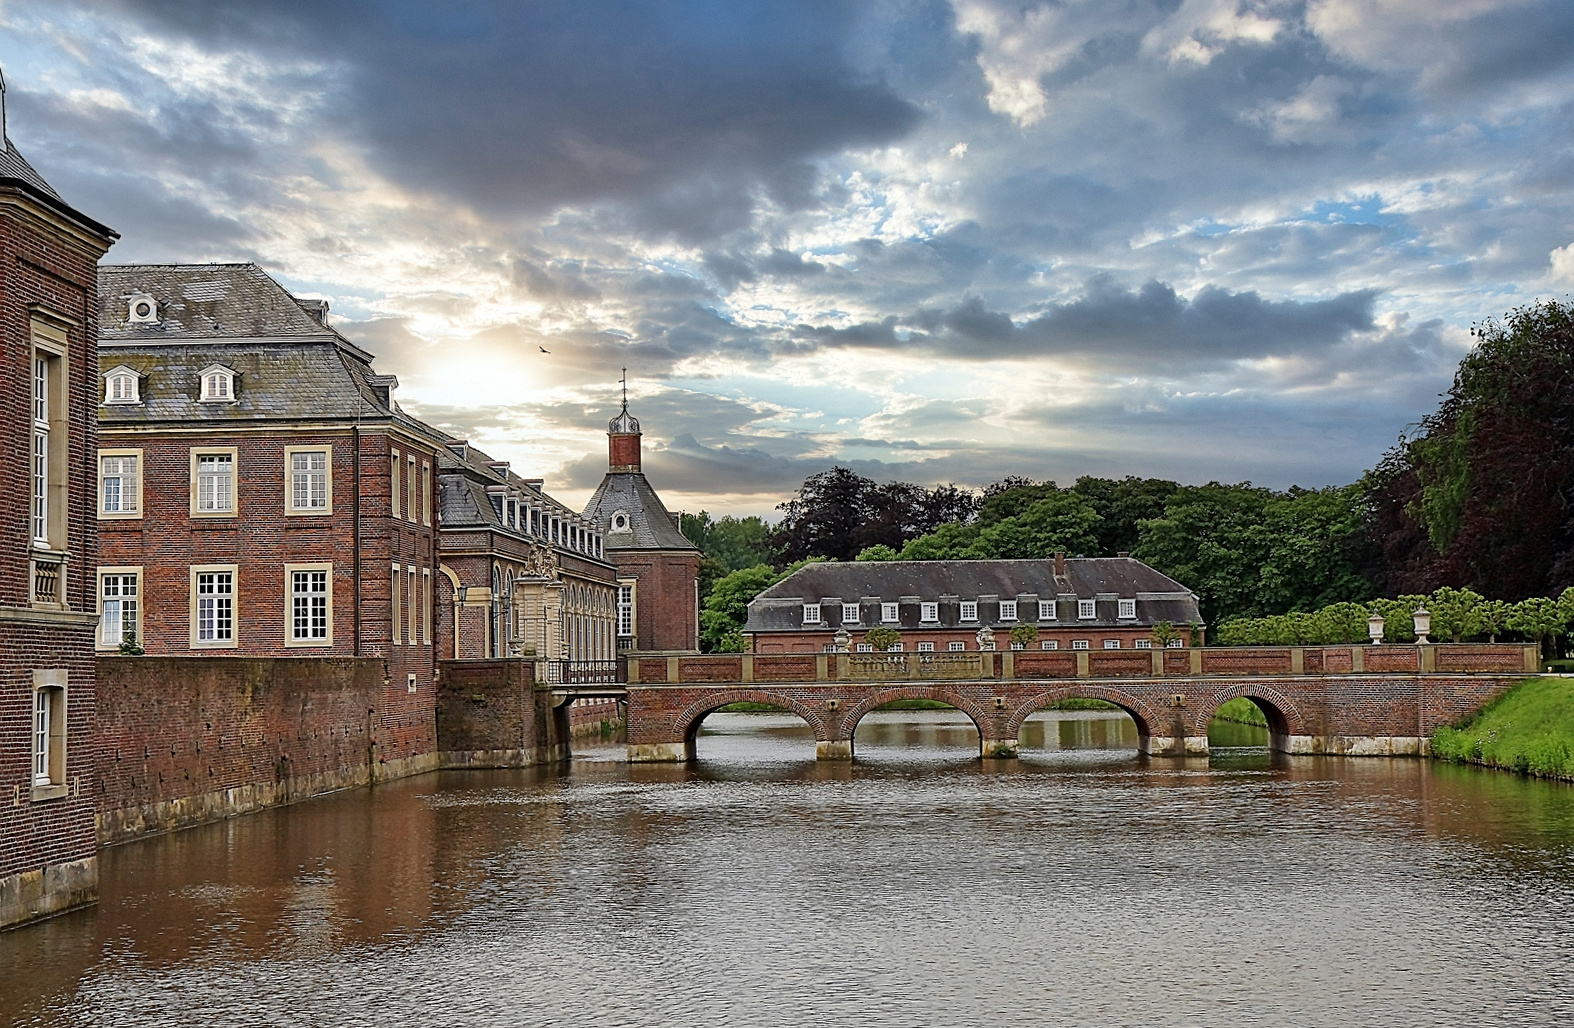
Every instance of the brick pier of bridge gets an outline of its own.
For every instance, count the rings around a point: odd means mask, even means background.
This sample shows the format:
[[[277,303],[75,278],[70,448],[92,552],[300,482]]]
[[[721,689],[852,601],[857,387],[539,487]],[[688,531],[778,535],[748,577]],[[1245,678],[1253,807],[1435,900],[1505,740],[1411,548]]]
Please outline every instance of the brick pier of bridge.
[[[1155,755],[1206,754],[1208,724],[1221,704],[1238,697],[1251,698],[1267,717],[1272,748],[1283,752],[1359,755],[1426,755],[1433,730],[1469,715],[1539,667],[1535,645],[1414,645],[1220,648],[1107,651],[1014,651],[965,653],[646,655],[629,657],[626,664],[628,758],[636,762],[680,762],[694,759],[696,736],[706,715],[738,701],[773,705],[801,717],[815,733],[817,756],[826,760],[852,759],[857,725],[867,713],[893,701],[923,699],[945,702],[966,714],[978,729],[982,757],[1016,757],[1020,730],[1029,716],[1069,698],[1103,699],[1125,710],[1136,722],[1142,752]],[[557,696],[571,698],[573,689],[560,689]]]

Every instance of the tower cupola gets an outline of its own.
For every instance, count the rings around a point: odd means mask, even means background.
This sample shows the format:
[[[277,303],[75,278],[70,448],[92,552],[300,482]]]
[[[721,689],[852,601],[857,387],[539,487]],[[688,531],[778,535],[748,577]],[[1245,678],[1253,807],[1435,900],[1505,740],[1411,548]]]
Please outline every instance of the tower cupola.
[[[622,405],[619,413],[609,421],[609,473],[636,473],[641,471],[641,434],[639,422],[628,410],[627,397],[626,368],[622,382]]]

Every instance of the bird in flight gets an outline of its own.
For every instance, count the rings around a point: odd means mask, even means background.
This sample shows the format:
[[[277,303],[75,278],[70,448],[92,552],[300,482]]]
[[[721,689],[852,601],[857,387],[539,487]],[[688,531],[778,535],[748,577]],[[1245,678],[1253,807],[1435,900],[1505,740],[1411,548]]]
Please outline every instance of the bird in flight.
[[[542,353],[548,353],[552,352],[543,347],[538,344],[538,350]]]

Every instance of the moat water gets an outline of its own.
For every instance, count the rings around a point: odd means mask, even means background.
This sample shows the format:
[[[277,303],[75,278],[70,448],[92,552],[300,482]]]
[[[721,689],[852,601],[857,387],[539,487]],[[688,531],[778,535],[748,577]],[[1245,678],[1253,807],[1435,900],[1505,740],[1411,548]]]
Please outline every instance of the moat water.
[[[114,848],[103,855],[100,906],[0,935],[0,1022],[33,1025],[901,1026],[1559,1024],[1574,1016],[1574,787],[1416,761],[1271,756],[1258,729],[1219,725],[1210,759],[1141,758],[1129,719],[1095,712],[1060,712],[1029,722],[1021,761],[978,761],[973,727],[954,712],[883,712],[865,720],[853,764],[816,764],[810,732],[788,715],[712,715],[693,767],[626,765],[618,747],[586,748],[569,769],[433,774]]]

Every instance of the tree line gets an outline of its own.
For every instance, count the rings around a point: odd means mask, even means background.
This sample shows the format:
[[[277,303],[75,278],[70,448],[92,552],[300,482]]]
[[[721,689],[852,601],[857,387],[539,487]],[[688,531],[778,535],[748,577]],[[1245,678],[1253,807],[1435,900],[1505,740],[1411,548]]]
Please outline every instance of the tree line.
[[[1531,602],[1558,605],[1574,582],[1574,523],[1568,498],[1574,486],[1574,306],[1544,301],[1472,328],[1479,345],[1465,358],[1439,408],[1406,434],[1362,480],[1345,486],[1277,491],[1244,483],[1190,485],[1154,478],[1079,478],[1070,486],[1013,475],[977,491],[951,484],[929,487],[899,482],[881,484],[840,466],[807,478],[772,525],[763,519],[683,515],[683,533],[704,550],[702,636],[707,649],[739,646],[747,600],[804,560],[1042,559],[1059,550],[1088,557],[1128,553],[1194,589],[1216,641],[1298,637],[1358,642],[1374,603],[1444,602],[1457,589],[1482,598],[1474,616]],[[1499,628],[1532,638],[1560,634],[1568,623],[1540,635],[1517,620]],[[1490,624],[1465,635],[1494,635]],[[1357,616],[1360,635],[1346,640]]]

